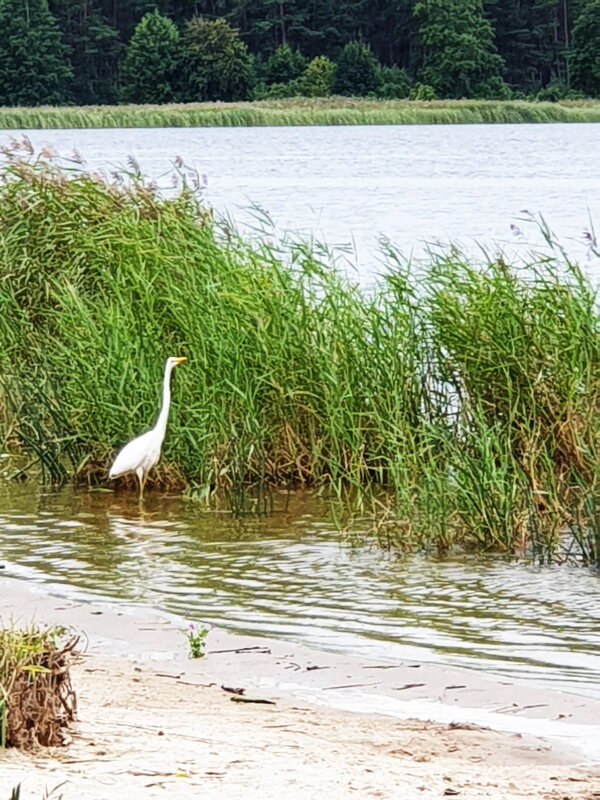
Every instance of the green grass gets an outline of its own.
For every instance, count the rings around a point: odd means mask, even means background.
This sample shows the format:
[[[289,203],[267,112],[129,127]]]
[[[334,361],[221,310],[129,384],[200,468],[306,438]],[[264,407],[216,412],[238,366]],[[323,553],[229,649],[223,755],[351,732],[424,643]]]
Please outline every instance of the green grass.
[[[586,122],[600,122],[600,101],[589,100],[552,102],[522,101],[449,100],[429,101],[383,100],[335,97],[331,98],[296,98],[256,102],[102,106],[72,107],[0,108],[0,129],[152,127],[252,126],[387,124],[435,124]]]
[[[58,795],[56,791],[63,786],[65,782],[63,782],[51,790],[45,789],[41,800],[62,800],[63,795]],[[7,800],[25,800],[21,793],[21,783],[11,790],[11,793]]]
[[[181,488],[194,498],[224,498],[235,511],[268,497],[268,486],[312,487],[345,500],[346,507],[374,518],[384,540],[395,547],[435,546],[443,550],[458,544],[487,550],[534,551],[542,558],[559,555],[566,542],[576,542],[586,561],[597,557],[600,419],[600,352],[598,300],[584,274],[557,249],[521,268],[493,259],[475,266],[458,251],[437,255],[417,274],[392,250],[387,251],[387,272],[376,289],[368,293],[351,284],[318,249],[307,244],[249,243],[207,213],[182,175],[175,195],[167,200],[135,173],[113,183],[30,156],[24,162],[17,151],[5,169],[0,186],[0,379],[5,437],[38,460],[46,480],[106,483],[106,469],[117,448],[155,421],[165,358],[173,354],[190,358],[173,376],[174,405],[156,484]]]

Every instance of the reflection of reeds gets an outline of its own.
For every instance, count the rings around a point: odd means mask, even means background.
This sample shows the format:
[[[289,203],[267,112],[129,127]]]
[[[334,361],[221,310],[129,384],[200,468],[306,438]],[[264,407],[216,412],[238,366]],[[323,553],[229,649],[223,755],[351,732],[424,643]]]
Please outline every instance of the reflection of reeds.
[[[549,102],[523,101],[455,100],[420,101],[333,97],[329,98],[295,98],[249,102],[180,104],[148,106],[131,106],[0,108],[0,128],[22,130],[26,128],[154,127],[243,126],[389,124],[405,124],[591,122],[600,122],[600,102],[592,100]]]
[[[559,551],[567,531],[588,560],[597,552],[593,531],[598,528],[600,368],[596,296],[580,270],[559,252],[537,260],[521,272],[498,259],[475,269],[459,252],[432,255],[426,274],[416,278],[393,250],[387,252],[388,270],[377,291],[368,294],[356,288],[308,245],[248,244],[229,227],[225,236],[186,183],[167,200],[135,173],[111,182],[30,159],[13,158],[5,168],[0,193],[1,271],[0,356],[5,426],[38,456],[49,479],[103,480],[113,449],[150,424],[156,413],[163,361],[171,353],[188,354],[190,366],[175,384],[172,420],[157,483],[187,486],[192,496],[227,495],[234,510],[264,510],[268,485],[325,487],[360,511],[374,513],[387,542],[397,547],[430,542],[444,549],[458,542],[488,549],[535,548],[540,557]]]

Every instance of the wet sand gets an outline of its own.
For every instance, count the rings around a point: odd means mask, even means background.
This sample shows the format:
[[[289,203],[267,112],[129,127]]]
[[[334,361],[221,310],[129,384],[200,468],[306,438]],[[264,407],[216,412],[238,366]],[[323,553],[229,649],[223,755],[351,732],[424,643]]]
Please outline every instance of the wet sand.
[[[317,651],[286,642],[239,636],[215,629],[209,633],[204,659],[187,658],[187,642],[179,620],[147,609],[78,601],[47,594],[43,588],[10,578],[0,578],[0,617],[3,624],[56,623],[70,626],[82,635],[83,657],[73,668],[73,682],[79,701],[78,721],[69,746],[49,752],[0,754],[0,788],[7,797],[12,787],[22,782],[22,800],[37,798],[62,783],[55,796],[68,800],[121,800],[126,789],[128,800],[170,798],[312,798],[327,794],[329,800],[356,797],[398,798],[458,796],[462,798],[600,798],[600,701],[502,680],[476,672],[417,662],[388,663]],[[269,704],[232,702],[233,694],[221,687],[243,689],[247,698],[273,701]]]

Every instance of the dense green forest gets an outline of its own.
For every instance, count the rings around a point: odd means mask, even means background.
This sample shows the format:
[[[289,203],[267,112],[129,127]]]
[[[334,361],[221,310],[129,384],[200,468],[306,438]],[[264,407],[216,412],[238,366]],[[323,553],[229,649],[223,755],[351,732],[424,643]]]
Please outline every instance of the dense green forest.
[[[0,105],[36,105],[186,102],[336,95],[426,99],[442,98],[545,99],[600,95],[600,0],[317,0],[37,0],[0,0]]]

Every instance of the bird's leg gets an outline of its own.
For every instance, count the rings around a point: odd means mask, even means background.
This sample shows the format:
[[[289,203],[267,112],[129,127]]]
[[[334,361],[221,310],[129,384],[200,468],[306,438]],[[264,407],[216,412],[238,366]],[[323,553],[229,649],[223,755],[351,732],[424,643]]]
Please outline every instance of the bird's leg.
[[[136,470],[136,475],[138,479],[139,487],[139,502],[141,506],[143,499],[143,494],[145,482],[145,475],[144,471],[142,467],[138,467]]]

